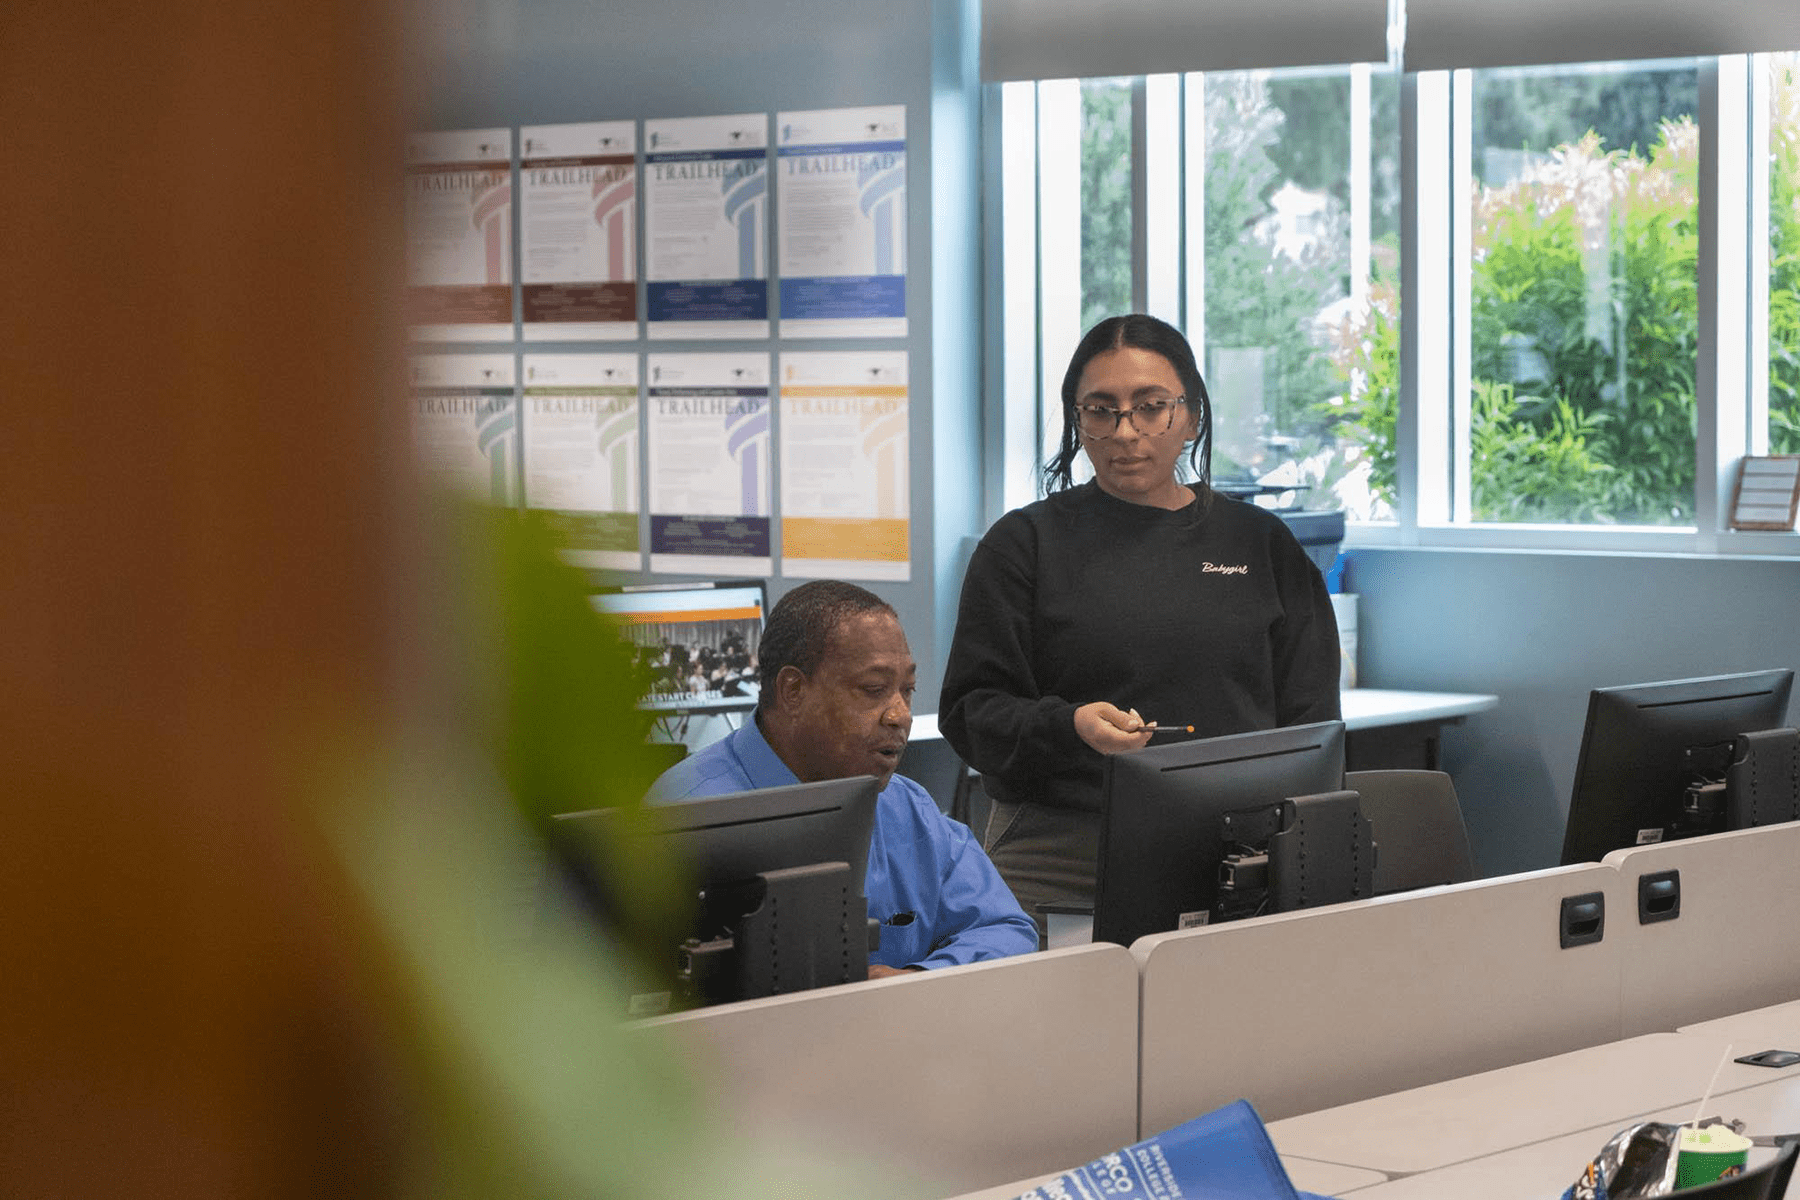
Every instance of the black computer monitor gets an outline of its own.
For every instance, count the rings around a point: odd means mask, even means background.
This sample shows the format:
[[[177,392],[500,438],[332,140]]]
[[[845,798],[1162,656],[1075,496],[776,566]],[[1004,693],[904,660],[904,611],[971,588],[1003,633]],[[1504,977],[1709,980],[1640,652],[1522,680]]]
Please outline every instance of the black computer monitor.
[[[757,659],[766,608],[763,580],[747,579],[600,589],[589,594],[592,606],[617,622],[650,683],[639,707],[670,716],[752,711],[756,704],[758,689]]]
[[[1734,821],[1726,782],[1735,759],[1750,748],[1740,737],[1784,727],[1794,678],[1792,669],[1773,670],[1595,689],[1590,695],[1563,844],[1563,864],[1597,861],[1612,850],[1712,832],[1749,823],[1766,823],[1775,806],[1760,818],[1752,813],[1756,798],[1740,793],[1736,801],[1745,809]]]
[[[667,931],[664,976],[671,984],[666,1006],[674,1010],[866,979],[871,933],[863,884],[881,782],[862,776],[673,802],[655,807],[647,836],[665,840],[673,859],[691,872],[693,902],[677,928]],[[619,836],[607,809],[557,815],[552,826],[553,841],[575,873],[578,892],[607,908],[605,882],[597,877],[593,838]]]
[[[1105,767],[1099,863],[1094,916],[1094,939],[1128,945],[1138,937],[1250,914],[1229,895],[1221,897],[1221,871],[1231,854],[1253,852],[1279,828],[1284,800],[1341,790],[1344,772],[1344,725],[1334,721],[1168,744],[1110,756]]]

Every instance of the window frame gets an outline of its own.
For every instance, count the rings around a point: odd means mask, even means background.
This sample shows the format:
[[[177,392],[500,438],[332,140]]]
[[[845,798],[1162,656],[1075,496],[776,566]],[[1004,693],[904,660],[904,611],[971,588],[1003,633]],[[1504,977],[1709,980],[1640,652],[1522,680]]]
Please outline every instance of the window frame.
[[[1743,455],[1767,452],[1768,304],[1768,65],[1760,54],[1689,59],[1699,68],[1699,360],[1696,380],[1696,524],[1693,527],[1475,523],[1458,517],[1469,512],[1470,71],[1466,69],[1400,75],[1402,361],[1398,426],[1398,504],[1392,521],[1350,521],[1345,545],[1800,558],[1800,533],[1734,531],[1726,527],[1738,464]],[[1042,88],[1069,89],[1079,114],[1078,80],[986,84],[983,101],[1000,115],[988,124],[991,134],[1023,128],[1019,113],[1029,108],[1038,139],[1028,155],[1002,137],[998,188],[990,188],[988,209],[1002,243],[996,286],[1004,296],[988,352],[1002,363],[1004,412],[989,429],[1003,438],[1005,463],[986,488],[988,518],[1036,498],[1060,425],[1060,366],[1044,363],[1044,317],[1080,321],[1079,210],[1060,206],[1078,187],[1047,188],[1041,168],[1054,113],[1045,113]],[[1134,302],[1183,328],[1203,328],[1204,248],[1202,189],[1186,187],[1186,165],[1204,161],[1203,80],[1174,76],[1138,76],[1133,87]],[[1079,172],[1079,120],[1062,122]],[[1028,467],[1013,458],[1029,439],[1042,452]],[[1046,204],[1062,240],[1044,237]],[[1028,423],[1022,405],[1025,394],[1037,397]],[[1017,225],[1030,211],[1028,246]],[[1720,397],[1744,396],[1744,403],[1720,403]]]

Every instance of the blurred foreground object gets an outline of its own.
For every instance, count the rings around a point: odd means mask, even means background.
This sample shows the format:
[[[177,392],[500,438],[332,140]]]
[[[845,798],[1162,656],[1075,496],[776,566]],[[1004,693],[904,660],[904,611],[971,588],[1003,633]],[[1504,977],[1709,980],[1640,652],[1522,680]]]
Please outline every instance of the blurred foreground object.
[[[402,122],[392,9],[360,1],[277,8],[200,0],[180,6],[30,5],[8,8],[0,95],[9,152],[34,165],[10,178],[0,233],[9,257],[0,297],[0,390],[6,397],[6,469],[0,473],[0,771],[9,801],[0,857],[0,1191],[23,1197],[400,1195],[412,1122],[394,1057],[376,1040],[368,993],[337,930],[343,901],[323,890],[301,834],[317,777],[303,757],[335,731],[392,729],[403,689],[398,600],[408,568],[398,330],[389,308],[399,274],[399,200],[392,161]]]
[[[505,676],[453,639],[429,566],[449,535],[426,536],[404,422],[399,182],[407,73],[396,10],[365,0],[272,8],[198,0],[183,6],[27,5],[8,12],[0,100],[16,171],[0,223],[9,263],[0,302],[6,469],[0,472],[0,772],[9,802],[0,865],[0,1191],[22,1197],[578,1196],[700,1194],[844,1193],[829,1169],[790,1168],[719,1143],[672,1061],[616,1045],[604,944],[566,926],[542,943],[509,940],[518,895],[495,890],[530,865],[529,807],[541,756],[498,762]],[[321,801],[353,780],[355,791],[321,827]]]

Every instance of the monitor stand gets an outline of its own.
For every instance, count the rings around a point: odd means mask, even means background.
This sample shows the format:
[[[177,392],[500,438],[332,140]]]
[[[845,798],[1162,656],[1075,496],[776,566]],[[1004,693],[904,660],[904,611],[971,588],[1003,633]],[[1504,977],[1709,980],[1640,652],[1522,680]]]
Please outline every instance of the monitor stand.
[[[1724,814],[1727,829],[1743,829],[1800,819],[1800,730],[1785,728],[1741,734],[1735,741],[1733,760],[1726,773]]]
[[[1687,782],[1681,813],[1667,835],[1667,840],[1678,840],[1720,832],[1727,828],[1728,776],[1733,756],[1734,742],[1724,741],[1685,748],[1682,755],[1683,769]]]
[[[867,979],[868,953],[877,942],[879,926],[869,920],[860,880],[852,880],[848,863],[823,863],[764,872],[705,898],[709,925],[724,931],[711,940],[690,939],[681,949],[676,993],[684,1007],[748,999]]]
[[[1367,898],[1374,894],[1373,874],[1377,852],[1370,821],[1361,813],[1359,793],[1352,791],[1337,791],[1290,799],[1282,804],[1282,827],[1273,835],[1269,852],[1271,908],[1278,912]]]
[[[1230,814],[1221,819],[1223,838],[1230,851],[1221,864],[1218,899],[1211,919],[1216,922],[1366,898],[1374,895],[1373,872],[1377,851],[1370,822],[1362,815],[1357,791],[1338,791],[1291,798],[1266,808]]]

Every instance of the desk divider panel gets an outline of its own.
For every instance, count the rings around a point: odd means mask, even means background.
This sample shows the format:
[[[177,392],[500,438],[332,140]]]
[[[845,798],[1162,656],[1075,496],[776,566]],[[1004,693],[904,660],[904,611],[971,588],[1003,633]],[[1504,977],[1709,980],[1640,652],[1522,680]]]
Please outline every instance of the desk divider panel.
[[[1609,938],[1618,937],[1621,960],[1621,999],[1624,1036],[1659,1031],[1800,998],[1800,823],[1785,823],[1608,853],[1603,861],[1621,874],[1621,910],[1609,923]],[[1679,872],[1679,915],[1640,925],[1636,909],[1640,878],[1673,870]]]
[[[1149,1135],[1244,1096],[1269,1121],[1614,1040],[1620,1036],[1618,922],[1623,892],[1617,871],[1598,865],[1577,865],[1142,938],[1131,949],[1141,968],[1140,1137]],[[1605,935],[1599,942],[1560,949],[1559,924],[1564,898],[1596,893],[1606,897]]]
[[[665,1039],[687,1060],[738,1131],[753,1136],[760,1125],[812,1145],[839,1139],[854,1153],[894,1166],[893,1180],[924,1175],[922,1196],[943,1196],[1061,1170],[1136,1141],[1138,973],[1130,953],[1115,944],[1096,944],[716,1007],[637,1023],[634,1028]]]

